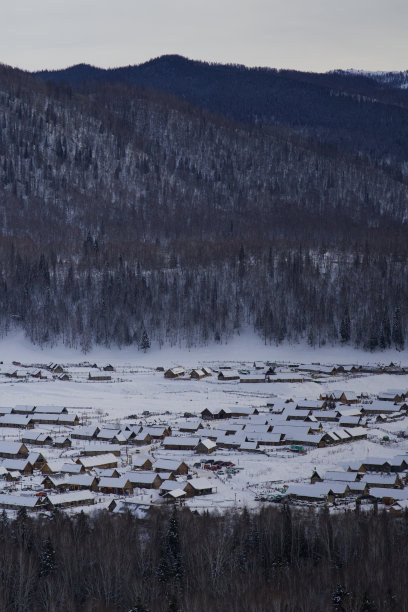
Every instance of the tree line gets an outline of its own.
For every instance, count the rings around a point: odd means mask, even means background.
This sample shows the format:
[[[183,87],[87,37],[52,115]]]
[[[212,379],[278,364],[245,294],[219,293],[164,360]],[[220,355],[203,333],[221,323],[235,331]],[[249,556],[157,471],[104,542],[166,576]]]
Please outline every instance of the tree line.
[[[109,259],[109,254],[89,235],[84,241],[81,256],[74,260],[42,255],[37,259],[30,259],[12,248],[7,251],[0,280],[0,335],[21,328],[33,342],[41,345],[61,343],[87,351],[94,345],[115,346],[136,346],[146,351],[151,344],[192,346],[227,342],[235,335],[252,330],[267,344],[279,344],[285,341],[303,342],[318,347],[332,342],[358,346],[370,351],[392,348],[403,349],[407,340],[408,328],[408,278],[404,262],[370,252],[350,258],[349,254],[284,249],[248,250],[242,245],[220,261],[205,260],[205,256],[175,250],[169,255],[157,252],[153,262],[148,252],[149,266],[141,253],[137,263],[131,265],[122,257]]]
[[[102,510],[91,517],[81,513],[72,518],[57,511],[48,518],[31,518],[21,509],[15,519],[8,519],[4,511],[0,518],[0,606],[2,610],[25,611],[82,612],[217,612],[224,609],[233,612],[401,612],[408,610],[407,574],[408,516],[395,517],[385,512],[329,514],[327,510],[293,511],[286,504],[280,508],[267,507],[255,512],[231,511],[222,514],[163,508],[149,511],[142,520],[129,513],[114,515]]]

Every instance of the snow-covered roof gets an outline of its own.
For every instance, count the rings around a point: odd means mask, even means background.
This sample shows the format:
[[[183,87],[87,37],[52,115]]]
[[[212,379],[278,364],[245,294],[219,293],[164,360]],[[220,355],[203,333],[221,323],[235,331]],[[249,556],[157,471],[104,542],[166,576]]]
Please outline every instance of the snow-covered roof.
[[[13,410],[13,408],[11,407],[0,407],[0,415],[11,414]]]
[[[90,487],[95,479],[95,476],[89,474],[83,473],[85,474],[77,474],[71,475],[68,479],[67,483],[70,485],[77,486],[81,486]]]
[[[28,459],[2,459],[1,461],[1,465],[3,465],[9,471],[15,470],[18,471],[23,471],[26,467],[28,463]]]
[[[227,369],[220,369],[220,375],[225,379],[239,379],[240,377],[240,375],[237,370]]]
[[[181,483],[179,481],[165,480],[160,486],[160,491],[168,491],[175,490],[181,488],[182,488],[182,484],[184,487],[188,481]]]
[[[324,402],[321,400],[309,400],[303,399],[305,400],[299,400],[296,404],[296,408],[298,409],[313,410],[321,410]]]
[[[163,446],[168,446],[195,447],[199,441],[199,437],[185,436],[169,436],[163,439]]]
[[[127,472],[122,476],[126,476],[130,483],[138,485],[149,484],[153,484],[158,476],[160,478],[162,477],[157,472],[147,471],[132,470]]]
[[[66,413],[67,409],[63,406],[36,406],[34,410],[35,414],[36,413],[59,414]]]
[[[34,508],[44,502],[48,498],[40,498],[36,496],[28,495],[18,495],[9,494],[5,495],[0,495],[0,504],[6,504],[10,506],[14,506],[17,508],[24,507],[28,509]]]
[[[0,454],[6,454],[17,455],[20,451],[23,445],[21,442],[4,441],[0,441]]]
[[[174,499],[178,499],[186,496],[186,492],[179,488],[180,489],[175,489],[167,492],[165,495]]]
[[[379,486],[383,486],[385,487],[394,485],[397,479],[397,474],[379,474],[370,472],[372,473],[366,473],[360,480],[360,481],[368,484],[373,483]]]
[[[258,443],[255,441],[245,441],[241,443],[239,447],[239,450],[244,451],[253,451],[257,450],[258,446]]]
[[[269,431],[270,426],[269,424],[263,425],[265,424],[247,424],[243,430],[240,430],[246,433],[252,432],[251,433],[255,432],[264,433]]]
[[[398,412],[400,412],[404,405],[400,404],[397,405],[392,402],[387,402],[379,400],[375,400],[370,404],[364,404],[363,409],[367,412],[376,412],[380,414]]]
[[[327,481],[327,480],[340,481],[347,482],[356,480],[356,472],[351,472],[331,471],[327,471],[324,476],[324,480]]]
[[[91,501],[91,503],[95,500],[95,496],[91,491],[86,490],[82,491],[73,491],[60,494],[48,494],[48,499],[53,506],[58,506],[72,503],[85,502]]]
[[[71,463],[66,462],[61,466],[60,471],[63,472],[71,474],[79,474],[82,468],[81,464]],[[47,464],[49,465],[49,463],[47,460]]]
[[[364,427],[360,426],[355,426],[348,428],[344,429],[352,438],[354,437],[367,436],[367,431]]]
[[[77,428],[76,429],[74,433],[73,431],[74,437],[84,436],[88,437],[90,437],[94,436],[97,430],[99,429],[97,425],[91,425],[87,426],[81,426]]]
[[[20,414],[7,414],[0,417],[0,425],[7,425],[26,426],[33,422],[32,417],[33,416],[29,416]]]
[[[100,489],[101,488],[123,488],[126,484],[132,482],[128,476],[129,472],[127,473],[118,478],[116,477],[101,477],[98,485]]]
[[[208,449],[212,449],[216,447],[216,443],[213,441],[207,438],[200,441],[200,443]]]
[[[369,492],[370,495],[378,499],[382,499],[384,497],[388,497],[392,498],[396,500],[408,500],[408,488],[403,489],[399,489],[380,487],[370,487]]]
[[[350,438],[350,434],[343,429],[339,428],[335,428],[337,429],[332,429],[329,433],[335,434],[339,439],[343,441],[351,439]]]
[[[185,369],[181,366],[177,366],[173,367],[166,371],[173,373],[171,374],[175,375],[182,375],[185,373]]]
[[[84,451],[88,453],[112,453],[121,451],[121,445],[103,442],[85,442]]]
[[[280,441],[282,433],[270,432],[250,432],[246,433],[244,432],[245,436],[243,441],[254,442],[265,445],[272,444],[276,444]]]
[[[177,470],[181,464],[183,462],[179,460],[167,459],[158,459],[153,465],[153,469],[160,469],[172,471]]]
[[[358,416],[350,416],[348,417],[344,417],[340,418],[340,423],[339,421],[340,426],[345,426],[358,425],[362,417]]]
[[[92,456],[83,456],[78,459],[85,468],[90,468],[104,465],[113,463],[117,464],[119,458],[110,453],[103,454]]]
[[[191,486],[196,490],[199,491],[203,490],[212,489],[216,487],[215,483],[211,480],[206,478],[194,478],[188,481]]]
[[[187,419],[184,421],[179,426],[179,428],[182,429],[189,431],[196,431],[199,427],[201,423],[201,419]]]
[[[132,458],[132,465],[135,467],[140,467],[144,465],[146,461],[151,461],[152,463],[152,459],[150,457],[143,455],[133,455]]]
[[[331,490],[335,494],[342,495],[346,492],[347,483],[345,483],[334,481],[326,481],[322,482],[317,482],[313,484],[304,483],[300,484],[291,484],[286,491],[286,495],[293,495],[299,497],[308,497],[318,499],[325,499]]]

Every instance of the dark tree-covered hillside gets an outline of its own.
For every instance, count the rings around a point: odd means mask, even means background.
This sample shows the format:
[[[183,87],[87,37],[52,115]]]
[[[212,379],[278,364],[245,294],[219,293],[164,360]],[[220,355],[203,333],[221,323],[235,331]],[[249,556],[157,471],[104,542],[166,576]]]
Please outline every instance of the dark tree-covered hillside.
[[[121,83],[98,82],[84,83],[78,89],[42,80],[2,65],[0,75],[0,333],[18,326],[37,344],[61,342],[87,350],[94,344],[134,344],[145,351],[146,341],[189,345],[224,341],[248,328],[256,331],[266,343],[300,339],[316,346],[329,342],[353,343],[369,350],[405,345],[408,333],[407,220],[408,187],[403,166],[391,156],[387,163],[377,155],[344,147],[328,145],[319,138],[282,125],[245,123],[203,109],[174,95]],[[301,107],[302,97],[292,78],[294,103]],[[299,82],[315,81],[304,75]],[[336,117],[337,101],[330,111]]]
[[[292,512],[287,506],[280,509],[265,508],[258,512],[233,511],[218,515],[206,513],[200,516],[187,510],[172,512],[165,509],[151,511],[142,521],[129,514],[113,515],[103,511],[90,518],[81,512],[73,519],[56,511],[51,518],[31,519],[23,511],[12,521],[3,514],[0,518],[0,568],[2,579],[0,586],[0,606],[2,610],[70,612],[163,612],[179,610],[191,612],[369,612],[404,612],[408,611],[407,574],[408,518],[379,513],[330,515],[327,511]]]

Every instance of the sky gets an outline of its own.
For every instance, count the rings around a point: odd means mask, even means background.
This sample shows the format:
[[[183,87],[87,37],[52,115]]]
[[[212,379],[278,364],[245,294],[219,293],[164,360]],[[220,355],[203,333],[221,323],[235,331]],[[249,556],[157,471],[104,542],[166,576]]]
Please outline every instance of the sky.
[[[308,70],[319,72],[337,68],[351,68],[369,70],[408,70],[408,2],[403,0],[122,0],[15,0],[2,3],[0,22],[0,62],[28,70],[53,69],[83,63],[106,67],[138,64],[164,54],[179,54],[190,58],[216,62]]]

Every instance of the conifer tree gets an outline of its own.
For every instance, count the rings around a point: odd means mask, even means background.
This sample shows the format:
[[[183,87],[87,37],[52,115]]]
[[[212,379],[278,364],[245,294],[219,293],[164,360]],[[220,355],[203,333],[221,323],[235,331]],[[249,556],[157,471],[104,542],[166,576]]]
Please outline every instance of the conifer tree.
[[[44,543],[40,558],[40,564],[39,577],[45,577],[54,572],[56,569],[55,551],[49,538],[47,538]]]
[[[142,335],[140,343],[140,347],[145,353],[151,346],[151,342],[146,330],[144,328]]]

